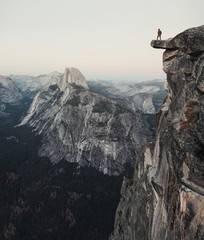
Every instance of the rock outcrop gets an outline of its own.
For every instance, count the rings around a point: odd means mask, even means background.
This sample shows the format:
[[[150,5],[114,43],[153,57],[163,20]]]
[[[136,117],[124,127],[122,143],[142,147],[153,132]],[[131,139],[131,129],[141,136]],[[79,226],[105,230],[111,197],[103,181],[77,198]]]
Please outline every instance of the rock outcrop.
[[[176,47],[172,49],[167,48],[163,55],[163,59],[164,69],[167,74],[167,83],[168,95],[161,109],[157,114],[157,135],[153,154],[148,146],[140,152],[141,159],[137,158],[134,176],[129,180],[125,180],[122,190],[122,197],[116,214],[115,229],[111,239],[118,240],[148,239],[155,240],[188,240],[192,239],[199,240],[204,239],[204,133],[204,97],[203,93],[204,75],[204,42],[203,40],[204,26],[189,29],[179,34],[169,42]],[[149,156],[144,155],[149,151]]]
[[[202,26],[189,29],[179,34],[173,38],[170,42],[175,48],[187,54],[194,54],[192,55],[199,54],[204,51],[204,43],[203,45],[204,39],[204,25],[202,25]]]
[[[171,38],[167,40],[152,40],[151,42],[151,46],[154,48],[164,49],[168,49],[172,50],[177,48],[172,44],[171,43],[171,39],[173,38]]]
[[[86,165],[91,166],[106,174],[113,175],[117,175],[125,171],[126,165],[133,165],[135,161],[136,150],[147,142],[150,134],[143,120],[140,115],[133,112],[124,106],[106,97],[93,93],[88,90],[88,86],[84,77],[77,69],[66,69],[64,74],[55,85],[51,85],[47,91],[40,91],[35,97],[27,115],[23,120],[20,125],[27,124],[35,129],[35,131],[43,136],[42,146],[39,152],[40,156],[47,156],[54,164],[63,159],[69,162],[76,162],[81,166]]]

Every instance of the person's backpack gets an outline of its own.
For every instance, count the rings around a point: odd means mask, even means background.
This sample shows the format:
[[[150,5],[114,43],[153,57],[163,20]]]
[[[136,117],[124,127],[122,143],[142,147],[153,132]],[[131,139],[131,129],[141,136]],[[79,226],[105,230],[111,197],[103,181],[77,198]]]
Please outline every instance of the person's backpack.
[[[158,35],[161,35],[162,33],[162,31],[160,30],[158,30]]]

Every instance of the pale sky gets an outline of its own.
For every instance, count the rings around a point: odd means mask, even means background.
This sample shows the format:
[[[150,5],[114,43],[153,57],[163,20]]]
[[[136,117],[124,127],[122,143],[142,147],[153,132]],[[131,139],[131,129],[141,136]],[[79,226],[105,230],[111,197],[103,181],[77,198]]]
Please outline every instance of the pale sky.
[[[141,79],[150,80],[156,78],[165,78],[162,68],[162,58],[163,50],[157,50],[150,47],[151,40],[156,38],[158,27],[163,31],[162,39],[173,37],[179,33],[189,28],[199,26],[204,24],[204,0],[140,0],[142,1],[134,0],[0,0],[0,75],[19,74],[25,74],[36,75],[56,71],[63,72],[65,67],[77,67],[87,79],[95,78],[102,79],[122,79],[126,80]]]

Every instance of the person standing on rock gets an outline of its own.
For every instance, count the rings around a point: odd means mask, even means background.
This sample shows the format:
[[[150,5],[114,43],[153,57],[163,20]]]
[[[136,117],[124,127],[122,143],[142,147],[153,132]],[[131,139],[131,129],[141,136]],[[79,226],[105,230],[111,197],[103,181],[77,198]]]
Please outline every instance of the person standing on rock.
[[[157,40],[159,40],[160,39],[161,41],[161,36],[162,32],[159,28],[158,31]]]

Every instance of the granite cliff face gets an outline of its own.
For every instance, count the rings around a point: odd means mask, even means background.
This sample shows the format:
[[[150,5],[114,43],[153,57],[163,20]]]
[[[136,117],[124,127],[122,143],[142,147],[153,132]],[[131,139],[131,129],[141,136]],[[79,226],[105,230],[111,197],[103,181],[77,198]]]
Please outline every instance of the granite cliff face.
[[[112,240],[136,240],[151,239],[151,227],[152,223],[153,203],[153,192],[151,184],[148,177],[149,170],[152,165],[152,161],[154,148],[154,143],[150,143],[140,149],[137,154],[134,175],[129,177],[124,177],[121,192],[121,198],[117,209],[115,218],[114,231],[109,239]]]
[[[20,125],[27,124],[35,129],[35,131],[43,136],[42,146],[39,152],[40,156],[47,156],[54,164],[64,159],[70,162],[77,162],[80,166],[89,165],[106,174],[113,175],[117,175],[125,171],[126,165],[133,165],[135,161],[136,150],[147,142],[149,133],[140,115],[133,112],[122,105],[108,98],[89,91],[88,86],[84,77],[77,69],[67,68],[64,74],[58,80],[57,84],[51,85],[47,91],[40,91],[35,97],[26,117],[23,120]]]
[[[177,240],[204,239],[204,129],[203,131],[204,122],[204,26],[189,29],[168,40],[160,41],[155,40],[151,42],[151,47],[166,49],[163,55],[163,68],[167,76],[167,81],[166,88],[168,91],[168,95],[161,109],[157,114],[157,135],[154,147],[151,147],[153,143],[140,150],[136,162],[134,176],[129,179],[124,179],[123,187],[121,191],[122,197],[116,213],[115,224],[115,229],[110,239],[119,240],[147,239],[156,240]]]

